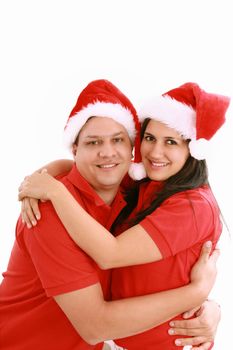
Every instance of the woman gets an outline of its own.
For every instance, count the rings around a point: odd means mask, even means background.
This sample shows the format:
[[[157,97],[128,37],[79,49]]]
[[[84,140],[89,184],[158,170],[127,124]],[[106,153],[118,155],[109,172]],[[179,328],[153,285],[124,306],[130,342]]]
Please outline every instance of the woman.
[[[142,161],[147,173],[147,178],[136,185],[128,195],[129,204],[133,204],[126,213],[122,213],[122,218],[127,220],[117,230],[118,236],[114,237],[108,231],[89,216],[73,199],[62,185],[46,173],[32,175],[23,185],[19,197],[32,196],[46,200],[50,199],[67,230],[75,242],[84,250],[103,268],[118,268],[113,271],[112,286],[113,300],[138,295],[149,294],[153,292],[174,288],[188,283],[191,268],[199,255],[201,246],[205,240],[211,240],[215,245],[221,233],[221,225],[218,207],[213,195],[209,187],[206,163],[197,153],[197,146],[201,137],[210,139],[223,123],[226,110],[230,101],[225,97],[206,93],[195,84],[188,83],[165,94],[158,102],[154,100],[144,107],[144,112],[140,115],[143,122],[142,133],[141,151]],[[115,341],[120,345],[128,349],[174,349],[175,345],[172,338],[167,334],[169,327],[167,323],[138,335]],[[208,128],[211,120],[212,128]]]

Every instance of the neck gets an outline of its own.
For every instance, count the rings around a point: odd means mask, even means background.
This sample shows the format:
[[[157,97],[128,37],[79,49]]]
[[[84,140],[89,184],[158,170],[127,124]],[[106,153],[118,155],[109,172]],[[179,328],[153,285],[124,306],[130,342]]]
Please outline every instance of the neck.
[[[118,188],[111,189],[111,191],[108,187],[106,190],[102,189],[103,190],[98,190],[96,191],[99,196],[107,205],[111,205],[111,204],[113,201],[117,193],[118,189]]]

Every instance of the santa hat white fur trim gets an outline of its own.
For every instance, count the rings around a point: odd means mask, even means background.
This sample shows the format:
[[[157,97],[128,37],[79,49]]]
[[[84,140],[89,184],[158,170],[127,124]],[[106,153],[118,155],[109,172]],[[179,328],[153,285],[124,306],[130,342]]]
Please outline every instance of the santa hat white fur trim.
[[[195,159],[200,160],[206,159],[210,151],[210,142],[203,138],[201,138],[197,140],[191,140],[189,144],[189,147],[190,153]]]
[[[91,116],[102,117],[108,117],[123,125],[127,131],[131,140],[134,141],[136,134],[136,130],[133,116],[129,109],[124,107],[120,104],[116,103],[109,103],[97,101],[89,104],[78,112],[74,116],[70,117],[65,128],[64,133],[64,143],[66,147],[70,149],[76,138],[78,134],[83,126]]]
[[[196,139],[196,113],[192,106],[188,106],[187,104],[180,102],[173,98],[167,95],[164,95],[147,101],[142,107],[138,113],[140,122],[143,122],[144,119],[149,118],[156,120],[165,124],[169,127],[174,129],[181,135],[186,139]]]
[[[132,163],[130,166],[128,173],[130,177],[134,180],[140,180],[146,177],[147,177],[146,171],[144,166],[142,162],[138,163]]]

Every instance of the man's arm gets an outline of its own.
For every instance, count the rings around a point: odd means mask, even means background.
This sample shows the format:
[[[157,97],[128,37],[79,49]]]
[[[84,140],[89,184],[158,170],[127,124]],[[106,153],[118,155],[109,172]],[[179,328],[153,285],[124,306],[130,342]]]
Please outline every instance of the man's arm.
[[[214,252],[209,259],[210,247],[203,246],[202,254],[192,270],[190,284],[179,288],[149,295],[108,302],[104,301],[102,291],[100,285],[96,284],[79,290],[59,295],[54,297],[55,300],[66,315],[74,327],[84,340],[91,344],[95,344],[104,340],[120,338],[137,334],[152,328],[164,322],[186,310],[201,304],[208,294],[215,279],[216,271],[216,261],[219,253]],[[208,276],[208,278],[202,276]]]

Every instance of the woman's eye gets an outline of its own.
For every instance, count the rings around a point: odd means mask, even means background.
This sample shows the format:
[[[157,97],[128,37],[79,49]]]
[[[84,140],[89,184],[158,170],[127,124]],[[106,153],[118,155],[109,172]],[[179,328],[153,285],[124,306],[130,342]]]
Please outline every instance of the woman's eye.
[[[172,139],[168,139],[167,142],[167,144],[171,145],[175,145],[178,143],[176,141]]]
[[[156,139],[153,137],[148,135],[143,138],[147,141],[153,141]]]

